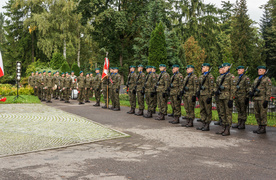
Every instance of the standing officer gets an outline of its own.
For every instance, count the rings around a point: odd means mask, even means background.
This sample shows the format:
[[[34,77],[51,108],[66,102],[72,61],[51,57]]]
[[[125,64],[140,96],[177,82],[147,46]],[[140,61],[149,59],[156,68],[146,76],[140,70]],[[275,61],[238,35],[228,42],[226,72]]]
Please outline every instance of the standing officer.
[[[59,89],[60,93],[59,91],[60,101],[64,101],[65,96],[63,95],[65,94],[63,90],[64,84],[63,85],[65,77],[65,73],[62,72],[61,74],[60,83],[60,91]]]
[[[44,69],[42,77],[42,100],[40,101],[46,101],[47,90],[46,89],[46,72]]]
[[[154,89],[155,83],[156,85],[157,78],[156,74],[152,73],[152,66],[148,66],[147,65],[146,70],[148,74],[147,73],[146,79],[144,84],[145,90],[145,94],[146,102],[148,106],[148,110],[146,115],[143,116],[146,118],[152,118],[152,115],[154,111],[154,100],[155,94]]]
[[[128,76],[128,80],[127,83],[129,99],[131,107],[131,110],[128,112],[126,113],[131,114],[135,114],[136,102],[136,92],[135,88],[136,84],[135,85],[137,76],[135,72],[135,66],[130,66],[130,72]]]
[[[87,73],[85,79],[85,103],[90,103],[89,98],[90,92],[92,89],[92,78],[91,80],[90,75],[91,74]]]
[[[245,123],[247,119],[247,108],[249,104],[249,93],[251,90],[250,80],[248,76],[245,75],[246,72],[244,66],[239,66],[235,69],[238,71],[238,75],[240,76],[235,77],[236,86],[235,95],[234,93],[235,101],[235,105],[238,112],[238,124],[232,126],[232,128],[245,129]]]
[[[109,102],[109,98],[108,98],[107,97],[107,87],[109,84],[109,78],[110,74],[108,72],[107,74],[108,78],[105,77],[102,81],[102,91],[105,103],[104,107],[103,105],[102,108],[106,109],[107,107],[107,99],[108,99],[108,102]]]
[[[56,99],[59,99],[60,85],[60,79],[59,72],[57,71],[54,76],[53,79],[54,83],[57,87],[57,89],[55,89],[53,93],[53,97]]]
[[[121,76],[118,72],[118,67],[114,67],[113,70],[113,83],[112,90],[113,100],[112,105],[113,103],[113,109],[111,110],[116,111],[120,111],[120,104],[119,93],[121,81]]]
[[[180,93],[181,89],[179,88],[183,87],[183,76],[180,72],[179,74],[179,65],[173,65],[172,68],[173,68],[172,70],[174,74],[173,75],[171,78],[170,85],[170,95],[171,103],[174,114],[174,120],[169,122],[173,124],[177,124],[179,123],[179,119],[181,115],[181,97]]]
[[[272,91],[272,84],[271,79],[266,76],[267,70],[265,66],[258,66],[258,73],[259,77],[257,77],[254,81],[252,88],[252,92],[250,92],[250,98],[254,98],[254,107],[255,117],[259,126],[258,127],[257,129],[253,131],[254,133],[261,134],[266,134],[267,118],[268,103],[270,99]]]
[[[112,106],[107,108],[113,110],[114,108],[114,97],[112,89],[113,91],[113,84],[114,72],[114,68],[112,67],[110,67],[110,73],[109,80],[108,95],[110,100],[112,104]]]
[[[92,105],[95,106],[100,106],[101,90],[101,78],[100,69],[98,68],[95,69],[96,76],[94,77],[93,86],[95,93],[96,104]]]
[[[28,85],[32,87],[34,90],[35,93],[37,91],[34,89],[36,89],[35,86],[36,77],[34,76],[34,72],[31,72],[31,76],[29,76],[28,81]],[[37,94],[33,93],[35,94],[35,95]]]
[[[89,97],[93,98],[93,94],[94,90],[93,88],[94,80],[93,74],[94,73],[90,72],[90,79],[92,87],[92,89],[90,89],[89,93]]]
[[[79,102],[79,106],[80,104],[84,104],[83,101],[84,101],[85,93],[85,83],[86,81],[84,76],[83,75],[83,71],[80,71],[79,75],[80,74],[79,78],[78,76],[77,79],[77,89],[79,92],[78,100]]]
[[[41,101],[42,97],[42,87],[43,89],[42,82],[42,75],[40,71],[38,74],[38,78],[37,76],[35,83],[35,88],[37,89],[38,97]]]
[[[196,98],[196,90],[198,86],[198,79],[196,75],[194,73],[194,66],[192,65],[187,65],[186,68],[187,75],[184,79],[184,86],[181,92],[182,95],[184,95],[183,97],[184,105],[186,112],[187,123],[180,126],[185,127],[193,127],[193,121],[195,117],[194,108],[195,108]]]
[[[72,90],[73,89],[76,89],[77,87],[77,76],[75,76],[74,71],[71,71],[71,76],[70,76],[72,80],[73,86]]]
[[[165,120],[165,116],[167,113],[167,108],[168,92],[170,77],[170,76],[166,71],[166,65],[164,64],[160,64],[159,67],[160,72],[161,72],[158,78],[158,80],[155,86],[155,89],[157,93],[157,102],[159,109],[160,115],[154,120]]]
[[[46,88],[47,94],[47,99],[46,103],[52,103],[51,98],[52,93],[51,95],[54,86],[53,77],[51,75],[51,71],[48,71],[48,77],[47,75],[45,84]]]
[[[235,77],[235,76],[230,73],[230,69],[231,67],[230,63],[224,63],[223,65],[222,63],[223,71],[223,75],[219,82],[219,86],[217,88],[216,95],[219,95],[220,103],[220,107],[222,122],[222,131],[217,132],[216,134],[221,134],[222,136],[226,136],[230,135],[230,128],[232,124],[232,120],[233,102],[233,98],[236,84]]]
[[[143,89],[145,82],[146,78],[144,72],[143,74],[143,70],[144,66],[141,64],[139,65],[138,66],[138,71],[139,73],[136,80],[136,84],[135,89],[137,93],[137,97],[139,108],[139,112],[134,115],[140,116],[143,116],[144,104],[144,96]]]
[[[208,63],[203,63],[202,66],[202,74],[199,78],[199,85],[197,88],[197,97],[199,98],[200,110],[201,119],[203,124],[202,127],[198,127],[197,130],[208,131],[209,131],[209,126],[212,120],[212,95],[214,91],[214,77],[210,72],[210,64]]]
[[[214,123],[214,125],[222,125],[221,113],[219,103],[220,105],[219,94],[217,94],[216,96],[215,94],[216,107],[219,119],[219,121]],[[220,75],[217,77],[215,86],[214,91],[215,92],[217,91],[216,88],[219,87],[219,83],[221,78],[222,78],[223,74],[223,70],[222,66],[223,65],[219,66],[219,71]]]
[[[153,99],[154,111],[151,113],[155,114],[156,113],[157,103],[157,94],[155,91]],[[153,73],[156,77],[157,79],[159,76],[160,75],[156,73],[156,67],[154,66],[152,66],[152,75]]]
[[[70,103],[69,98],[70,97],[73,86],[72,77],[71,79],[70,73],[66,73],[66,76],[63,80],[63,84],[62,82],[63,87],[63,91],[65,99],[65,103]]]

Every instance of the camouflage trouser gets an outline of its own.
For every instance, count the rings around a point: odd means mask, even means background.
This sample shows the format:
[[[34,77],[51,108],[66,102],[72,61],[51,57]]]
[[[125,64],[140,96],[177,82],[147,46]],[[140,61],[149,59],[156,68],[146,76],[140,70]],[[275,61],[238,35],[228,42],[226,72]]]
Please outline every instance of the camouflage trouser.
[[[60,94],[60,89],[59,88],[61,87],[57,87],[57,88],[54,92],[54,98],[59,98]]]
[[[37,89],[38,97],[40,99],[42,99],[42,88],[40,87],[35,88]]]
[[[33,86],[34,94],[36,96],[38,96],[38,88],[34,88]]]
[[[172,96],[170,96],[170,104],[172,108],[172,114],[174,114],[174,107],[173,109],[174,105],[174,101],[172,100]],[[181,112],[180,113],[181,115]]]
[[[168,100],[167,94],[165,98],[163,98],[163,92],[157,92],[157,101],[159,109],[159,112],[165,115],[167,114],[167,98]]]
[[[107,87],[103,87],[102,92],[104,98],[105,104],[106,106],[107,104]],[[109,97],[108,100],[109,101],[110,101]]]
[[[120,101],[119,96],[119,92],[120,91],[116,92],[116,88],[115,88],[113,90],[112,88],[113,100],[112,104],[113,102],[113,107],[116,108],[120,108]]]
[[[89,101],[90,93],[91,89],[90,91],[90,88],[87,88],[85,91],[85,101]]]
[[[241,97],[237,97],[236,95],[235,100],[235,106],[238,112],[238,119],[245,120],[247,119],[247,110],[248,104],[245,104],[245,99],[247,99],[243,96]]]
[[[60,99],[64,99],[65,96],[64,95],[63,87],[60,87],[60,91],[59,89],[60,93],[59,91],[59,97]]]
[[[47,101],[51,101],[51,94],[52,96],[51,92],[52,94],[52,89],[48,87],[46,90],[47,92],[47,98],[46,96],[47,100]]]
[[[47,91],[46,88],[45,90],[43,86],[42,91],[42,99],[45,100],[46,100]]]
[[[228,101],[230,100],[226,99],[221,99],[219,105],[220,103],[220,107],[222,122],[222,124],[226,126],[231,126],[232,124],[232,114],[233,108],[229,108],[228,105]]]
[[[128,95],[129,95],[129,99],[131,108],[134,108],[135,110],[136,106],[136,94],[133,94],[133,90],[129,90]]]
[[[96,102],[100,103],[98,102],[100,102],[101,94],[100,89],[95,89],[95,96]]]
[[[78,88],[79,93],[78,96],[78,100],[79,102],[83,102],[85,97],[85,88]]]
[[[254,100],[254,109],[256,121],[257,121],[258,125],[265,126],[267,125],[267,112],[268,108],[264,108],[263,105],[264,101],[258,100]]]
[[[217,111],[219,119],[220,117],[221,119],[221,115],[220,106],[219,105],[220,101],[218,96],[215,96],[216,106]]]
[[[114,107],[114,98],[113,89],[109,88],[108,93],[109,98],[112,104],[112,107]]]
[[[158,102],[157,99],[157,93],[155,93],[153,99],[153,105],[154,111],[157,107]],[[158,105],[158,107],[159,107],[159,106]]]
[[[177,95],[171,95],[170,97],[171,101],[171,105],[173,110],[174,116],[181,116],[181,99],[178,100]]]
[[[93,88],[89,90],[89,98],[93,98],[93,94],[94,90]]]
[[[210,123],[212,120],[212,102],[209,104],[208,105],[206,101],[208,98],[208,96],[200,96],[199,101],[200,106],[200,110],[201,120],[206,123]]]
[[[194,119],[195,117],[194,109],[195,107],[195,102],[192,102],[192,96],[185,96],[183,97],[185,112],[186,110],[186,117],[189,118]]]
[[[138,91],[137,93],[137,97],[139,108],[139,110],[143,110],[144,108],[144,95],[140,92],[142,91]]]
[[[69,98],[71,94],[71,92],[70,88],[65,88],[65,90],[63,90],[64,95],[64,99],[67,101],[69,101]]]
[[[154,110],[154,108],[153,103],[154,99],[155,98],[151,97],[151,92],[146,92],[145,94],[146,102],[148,107],[148,111],[149,111],[153,112]]]

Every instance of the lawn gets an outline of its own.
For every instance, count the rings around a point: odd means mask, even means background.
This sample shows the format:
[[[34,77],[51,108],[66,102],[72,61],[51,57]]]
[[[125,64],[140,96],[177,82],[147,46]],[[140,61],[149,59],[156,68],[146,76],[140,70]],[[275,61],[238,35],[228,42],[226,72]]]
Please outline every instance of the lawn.
[[[23,103],[28,104],[34,104],[41,103],[41,102],[38,97],[31,95],[20,95],[20,97],[16,99],[13,99],[17,96],[4,96],[8,99],[4,102],[0,102],[0,104],[19,104]]]

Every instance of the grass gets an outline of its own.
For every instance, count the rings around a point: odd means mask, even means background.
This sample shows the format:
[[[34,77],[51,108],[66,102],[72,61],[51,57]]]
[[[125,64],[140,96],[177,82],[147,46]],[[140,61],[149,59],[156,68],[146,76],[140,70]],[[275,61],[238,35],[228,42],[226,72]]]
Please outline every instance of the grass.
[[[0,104],[34,104],[41,103],[41,102],[37,96],[29,95],[20,95],[20,97],[15,100],[13,99],[17,96],[4,96],[8,99],[4,102],[0,102]]]
[[[250,114],[247,118],[247,120],[246,124],[249,125],[258,125],[256,121],[255,116],[254,114]],[[268,119],[267,125],[269,126],[276,127],[276,118],[270,117],[272,118],[267,117]],[[213,121],[217,121],[219,120],[217,110],[213,110],[212,113],[212,119]],[[123,106],[130,107],[130,105],[129,101],[125,100],[120,100],[120,105]],[[238,122],[238,115],[237,113],[233,113],[232,116],[232,120],[234,124]],[[199,108],[195,108],[195,116],[196,118],[200,118],[200,110]],[[182,116],[185,116],[186,114],[186,112],[183,106],[181,108]],[[170,114],[172,113],[172,109],[171,105],[168,105],[168,114]],[[91,98],[92,101],[95,101],[95,97]],[[103,96],[101,99],[101,102],[104,102]],[[147,111],[147,105],[145,102],[145,108]],[[137,105],[136,107],[138,107],[138,102]],[[158,111],[159,111],[158,107],[157,110]]]

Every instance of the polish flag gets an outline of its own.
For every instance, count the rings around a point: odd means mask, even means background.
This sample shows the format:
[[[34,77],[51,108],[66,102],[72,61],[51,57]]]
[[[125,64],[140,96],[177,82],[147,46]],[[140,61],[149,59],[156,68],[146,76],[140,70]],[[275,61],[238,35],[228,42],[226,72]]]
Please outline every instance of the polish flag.
[[[102,80],[107,76],[109,68],[109,60],[106,56],[103,70],[102,76]]]
[[[0,77],[4,76],[4,69],[2,57],[1,52],[0,50]]]

